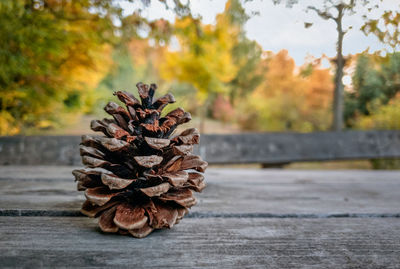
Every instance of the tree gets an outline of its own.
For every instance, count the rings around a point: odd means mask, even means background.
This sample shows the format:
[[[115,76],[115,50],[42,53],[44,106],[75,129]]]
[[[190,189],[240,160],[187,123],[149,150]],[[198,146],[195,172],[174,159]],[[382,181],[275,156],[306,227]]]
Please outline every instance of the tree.
[[[335,84],[334,92],[333,111],[333,130],[339,131],[343,128],[344,106],[343,94],[344,90],[344,86],[342,81],[343,77],[343,71],[345,64],[345,60],[343,56],[343,39],[348,30],[343,29],[343,19],[346,13],[354,14],[357,1],[353,0],[345,1],[341,1],[325,0],[322,8],[318,8],[313,6],[309,6],[308,9],[314,11],[322,18],[326,20],[332,20],[336,23],[337,37],[337,52],[335,62],[336,67],[334,84]],[[332,10],[336,12],[336,15],[332,14]],[[365,3],[368,1],[362,1]]]
[[[88,89],[93,87],[99,79],[97,74],[102,73],[107,66],[107,56],[110,50],[106,45],[108,36],[113,32],[108,19],[95,12],[90,12],[91,8],[100,8],[106,5],[105,1],[96,1],[95,5],[85,1],[75,1],[73,2],[16,0],[18,1],[1,1],[0,6],[0,35],[4,38],[0,39],[0,111],[0,135],[20,133],[33,128],[43,128],[51,126],[58,122],[62,121],[62,114],[69,112],[78,112],[89,98],[90,93]],[[103,59],[103,65],[99,64],[99,59]]]
[[[204,120],[213,96],[219,93],[223,93],[228,91],[226,84],[234,77],[238,68],[234,65],[231,53],[232,47],[235,42],[234,38],[236,34],[237,29],[230,26],[228,19],[224,16],[218,15],[216,25],[203,25],[200,20],[188,16],[181,19],[176,19],[174,27],[175,29],[175,35],[179,41],[180,51],[171,51],[166,54],[165,63],[161,65],[161,76],[168,80],[175,80],[192,84],[198,90],[198,98],[202,104],[201,123],[200,131],[204,130]]]
[[[305,66],[298,67],[285,49],[275,54],[270,52],[266,52],[263,57],[262,64],[266,65],[263,81],[249,97],[238,103],[238,113],[237,117],[242,128],[247,130],[262,131],[299,131],[303,132],[318,131],[328,130],[330,122],[326,119],[330,117],[330,109],[332,100],[333,84],[332,74],[329,69],[325,69],[321,68],[319,59],[308,62]]]
[[[348,127],[352,127],[357,124],[359,117],[372,115],[375,111],[379,110],[382,105],[386,105],[400,93],[400,82],[399,78],[400,70],[400,56],[399,53],[389,54],[385,57],[381,57],[376,55],[372,55],[362,54],[358,57],[355,71],[353,77],[353,90],[345,93],[345,114],[346,124]]]
[[[400,49],[400,12],[390,11],[385,11],[379,19],[370,19],[362,26],[361,30],[367,35],[372,34],[376,36],[381,42],[390,46],[393,54],[398,49]]]
[[[295,73],[296,66],[294,60],[291,58],[286,50],[282,50],[276,54],[269,55],[266,61],[268,71],[264,75],[264,80],[251,95],[248,108],[241,109],[241,111],[253,110],[257,111],[256,115],[252,115],[252,118],[246,118],[245,121],[250,121],[255,120],[258,124],[249,124],[257,130],[270,131],[297,131],[304,130],[301,118],[301,111],[304,105],[305,89],[306,84],[304,79]],[[244,126],[249,125],[246,122]]]
[[[371,114],[367,116],[361,116],[355,124],[355,128],[364,129],[386,130],[390,129],[395,130],[400,130],[400,95],[391,100],[388,104],[380,106],[379,108],[371,112]],[[370,160],[371,163],[374,169],[400,169],[400,158],[394,159],[374,159]]]
[[[221,16],[226,16],[232,26],[237,28],[235,42],[232,48],[232,52],[234,65],[238,67],[238,70],[235,77],[228,83],[229,89],[229,96],[231,104],[234,106],[237,98],[242,98],[248,94],[252,93],[257,86],[262,82],[264,69],[260,68],[262,49],[256,41],[249,40],[246,36],[246,33],[244,29],[245,24],[249,18],[241,4],[240,0],[227,0],[225,11]]]
[[[343,126],[344,108],[343,94],[344,96],[344,86],[342,81],[343,77],[343,71],[346,61],[343,55],[343,40],[346,33],[352,28],[351,26],[347,29],[343,29],[343,18],[347,15],[353,15],[356,13],[357,7],[370,5],[370,0],[323,0],[319,6],[311,6],[307,7],[306,11],[313,11],[320,17],[325,20],[331,20],[335,22],[336,26],[337,35],[336,56],[334,62],[336,67],[334,83],[335,85],[334,91],[333,112],[333,124],[332,129],[338,131],[342,130]],[[285,1],[289,7],[298,2],[291,0]],[[310,27],[313,23],[305,23],[306,28]],[[272,0],[276,3],[282,2],[279,0]]]
[[[332,75],[329,69],[321,68],[320,64],[316,64],[311,67],[310,74],[305,77],[306,82],[305,91],[305,103],[303,106],[302,113],[305,121],[311,124],[312,130],[317,131],[321,131],[328,130],[330,127],[331,121],[327,119],[331,118],[332,96],[334,89]]]
[[[255,42],[247,39],[244,26],[249,17],[245,12],[240,0],[230,0],[226,2],[224,13],[217,15],[215,26],[209,25],[202,25],[199,20],[191,18],[192,24],[189,19],[182,25],[183,21],[175,21],[176,33],[180,43],[180,51],[171,53],[167,58],[168,63],[162,68],[164,77],[190,83],[198,90],[203,110],[202,117],[204,118],[206,111],[214,101],[220,102],[228,97],[232,107],[235,106],[238,100],[253,92],[262,81],[264,69],[260,68],[262,48]],[[233,113],[233,108],[225,110]],[[219,108],[213,105],[213,109]],[[218,115],[213,111],[212,115]]]
[[[400,84],[399,80],[400,68],[400,55],[396,50],[400,48],[400,13],[393,11],[386,11],[377,19],[370,19],[362,26],[361,30],[367,35],[374,34],[381,43],[389,45],[391,51],[386,56],[382,57],[377,54],[373,55],[365,53],[358,56],[357,59],[356,69],[353,78],[353,91],[346,93],[345,98],[345,113],[346,125],[350,127],[359,125],[360,117],[363,126],[377,126],[380,124],[373,125],[373,121],[378,118],[381,123],[383,117],[390,114],[389,112],[394,110],[389,110],[390,106],[389,104],[396,96],[400,91]],[[394,126],[388,126],[390,129]]]
[[[74,1],[36,0],[1,0],[0,5],[0,72],[0,135],[23,133],[40,128],[48,128],[70,120],[63,117],[67,115],[77,115],[89,111],[96,98],[95,90],[100,80],[111,64],[111,49],[123,39],[134,36],[134,31],[146,23],[139,13],[124,18],[117,1],[103,0],[78,0]],[[187,5],[181,4],[179,0],[174,0],[172,6],[177,13],[187,15],[190,11]],[[143,6],[148,5],[150,1],[142,0]],[[118,27],[117,21],[122,23]],[[168,7],[166,1],[162,1]],[[136,23],[132,23],[136,17]]]

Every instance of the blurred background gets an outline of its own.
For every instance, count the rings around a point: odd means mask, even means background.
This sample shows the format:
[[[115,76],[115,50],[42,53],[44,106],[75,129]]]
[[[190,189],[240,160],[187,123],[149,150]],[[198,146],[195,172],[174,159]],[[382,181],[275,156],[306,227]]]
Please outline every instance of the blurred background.
[[[0,6],[0,135],[79,135],[91,132],[89,126],[92,119],[106,117],[103,108],[108,101],[117,101],[112,93],[120,89],[136,93],[135,84],[140,81],[159,84],[158,97],[170,91],[177,100],[166,112],[180,106],[192,114],[193,120],[188,125],[196,127],[203,133],[282,132],[303,132],[355,130],[379,130],[400,129],[400,3],[396,0],[301,1],[249,0],[170,0],[126,0],[1,0]],[[290,164],[288,168],[370,168],[400,169],[400,159],[382,160]]]

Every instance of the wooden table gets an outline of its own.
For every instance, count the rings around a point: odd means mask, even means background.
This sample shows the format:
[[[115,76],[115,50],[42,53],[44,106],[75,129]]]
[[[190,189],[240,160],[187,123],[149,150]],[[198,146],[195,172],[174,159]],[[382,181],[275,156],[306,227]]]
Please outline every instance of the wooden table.
[[[95,220],[79,215],[78,210],[84,198],[82,192],[77,192],[71,173],[73,166],[0,166],[0,267],[84,267],[175,268],[393,268],[400,268],[400,171],[302,171],[280,170],[230,169],[210,168],[206,174],[207,188],[199,196],[199,204],[192,209],[190,214],[171,230],[156,231],[143,240],[127,236],[104,234],[99,231]]]

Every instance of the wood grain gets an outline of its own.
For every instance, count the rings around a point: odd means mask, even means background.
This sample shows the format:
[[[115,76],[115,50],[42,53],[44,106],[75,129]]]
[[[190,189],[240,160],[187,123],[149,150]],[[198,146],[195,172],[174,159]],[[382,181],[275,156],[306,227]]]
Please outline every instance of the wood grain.
[[[191,209],[192,213],[237,213],[310,214],[376,213],[381,214],[387,213],[400,214],[400,171],[310,171],[238,169],[224,169],[212,168],[207,170],[205,177],[208,187],[198,194],[199,204]],[[77,191],[71,172],[74,168],[69,166],[41,166],[37,167],[21,166],[0,166],[0,209],[66,210],[78,210],[84,200],[83,194]]]
[[[84,198],[76,189],[71,172],[75,167],[69,166],[0,166],[0,268],[72,267],[135,268],[379,268],[400,268],[400,171],[305,171],[238,169],[209,169],[205,176],[208,186],[198,197],[200,202],[182,222],[169,230],[157,231],[144,239],[100,233],[96,220],[80,216],[78,210]]]
[[[185,219],[171,230],[157,231],[144,239],[136,239],[129,237],[100,233],[94,221],[88,218],[0,217],[0,266],[5,267],[80,267],[173,268],[398,268],[400,261],[400,219],[281,219],[226,219],[222,218],[212,219]]]

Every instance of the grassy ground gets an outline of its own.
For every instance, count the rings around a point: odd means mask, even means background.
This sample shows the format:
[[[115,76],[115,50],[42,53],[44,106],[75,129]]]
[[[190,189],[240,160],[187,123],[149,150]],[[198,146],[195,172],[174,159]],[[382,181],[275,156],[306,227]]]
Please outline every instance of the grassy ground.
[[[337,161],[315,162],[304,162],[288,164],[281,167],[282,169],[297,170],[337,170],[356,169],[369,170],[373,168],[369,160],[353,160],[351,161]],[[261,164],[238,164],[233,165],[211,165],[211,167],[232,168],[262,168]],[[270,167],[275,169],[278,167]]]
[[[350,169],[372,169],[372,166],[369,160],[354,160],[350,161],[337,161],[315,162],[306,162],[296,163],[290,164],[285,167],[286,169],[311,170],[327,170]]]

